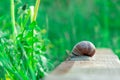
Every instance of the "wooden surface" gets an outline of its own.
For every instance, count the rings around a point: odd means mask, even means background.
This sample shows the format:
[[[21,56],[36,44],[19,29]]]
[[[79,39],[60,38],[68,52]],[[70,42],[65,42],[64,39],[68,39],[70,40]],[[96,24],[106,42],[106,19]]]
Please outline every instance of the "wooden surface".
[[[69,61],[65,61],[60,64],[54,71],[47,76],[46,75],[45,80],[120,80],[120,62],[117,56],[113,53],[111,49],[97,49],[97,50],[94,56],[92,57],[83,56],[79,57],[73,58]]]

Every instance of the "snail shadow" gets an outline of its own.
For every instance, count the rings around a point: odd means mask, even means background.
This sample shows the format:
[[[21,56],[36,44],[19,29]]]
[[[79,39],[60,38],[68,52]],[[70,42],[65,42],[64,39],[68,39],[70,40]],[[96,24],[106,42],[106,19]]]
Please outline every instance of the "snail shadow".
[[[75,56],[71,58],[70,57],[69,61],[90,61],[91,59],[91,57],[87,56]]]

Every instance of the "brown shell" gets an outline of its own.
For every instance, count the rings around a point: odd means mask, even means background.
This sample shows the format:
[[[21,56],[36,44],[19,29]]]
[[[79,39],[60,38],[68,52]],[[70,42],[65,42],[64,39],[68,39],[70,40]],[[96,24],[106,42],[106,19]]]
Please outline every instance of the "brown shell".
[[[94,44],[89,41],[82,41],[78,43],[74,46],[74,47],[72,51],[73,54],[77,56],[79,56],[84,55],[92,57],[95,53],[95,49],[96,50],[94,45],[92,45]]]

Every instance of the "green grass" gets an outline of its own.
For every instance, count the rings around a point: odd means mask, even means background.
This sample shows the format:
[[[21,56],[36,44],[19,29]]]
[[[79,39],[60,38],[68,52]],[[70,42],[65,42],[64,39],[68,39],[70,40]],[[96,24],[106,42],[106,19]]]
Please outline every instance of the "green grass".
[[[69,50],[71,51],[74,45],[78,42],[84,40],[88,40],[94,43],[97,48],[111,48],[118,57],[120,58],[120,36],[119,38],[120,30],[120,22],[119,24],[120,14],[119,7],[120,5],[119,0],[64,0],[41,0],[40,5],[39,7],[39,2],[35,3],[37,0],[36,1],[30,0],[15,0],[15,4],[13,0],[8,1],[2,0],[1,0],[0,7],[0,12],[1,10],[0,17],[0,65],[0,78],[11,78],[11,80],[21,79],[24,80],[30,80],[28,79],[35,80],[40,79],[50,71],[54,69],[60,62],[64,61],[67,56],[66,52],[64,51]],[[30,9],[30,6],[37,4],[36,5],[34,10]],[[1,75],[1,70],[5,72]],[[33,11],[36,14],[32,15]]]
[[[35,7],[34,14],[35,15],[31,16],[31,9],[27,8],[24,11],[23,9],[18,19],[18,22],[15,22],[15,13],[14,2],[15,1],[11,0],[11,23],[12,33],[8,35],[9,34],[1,31],[0,42],[0,62],[1,70],[2,68],[5,72],[6,73],[1,73],[3,79],[8,78],[12,80],[37,80],[42,78],[46,73],[50,69],[47,67],[51,64],[47,61],[50,60],[46,58],[46,54],[48,50],[49,46],[49,41],[45,35],[45,30],[40,29],[40,28],[37,24],[36,19],[39,6],[40,0],[37,0],[36,3]],[[33,18],[30,18],[31,17]],[[33,20],[30,20],[31,19]]]

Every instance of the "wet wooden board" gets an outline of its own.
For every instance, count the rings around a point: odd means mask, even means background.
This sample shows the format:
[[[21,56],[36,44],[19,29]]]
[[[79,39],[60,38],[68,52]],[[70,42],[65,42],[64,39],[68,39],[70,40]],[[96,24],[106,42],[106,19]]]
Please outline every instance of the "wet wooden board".
[[[45,80],[120,80],[120,62],[117,56],[113,53],[111,49],[97,49],[97,50],[94,56],[92,57],[83,56],[79,57],[71,58],[69,61],[65,61],[60,64],[56,69],[47,76],[46,75]]]

